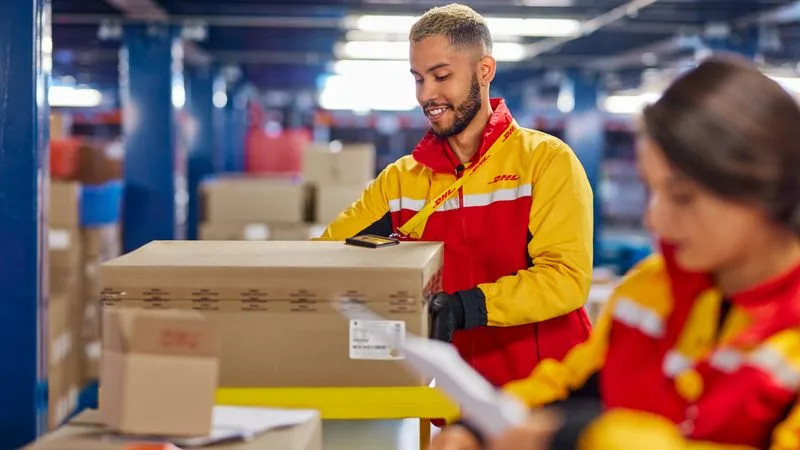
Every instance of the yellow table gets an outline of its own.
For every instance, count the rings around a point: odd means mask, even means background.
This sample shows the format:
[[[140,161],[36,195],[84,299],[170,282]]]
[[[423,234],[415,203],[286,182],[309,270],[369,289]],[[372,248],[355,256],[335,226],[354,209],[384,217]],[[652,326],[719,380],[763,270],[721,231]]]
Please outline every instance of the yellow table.
[[[455,417],[459,411],[457,406],[438,390],[430,387],[374,387],[364,388],[337,387],[333,388],[220,388],[217,392],[216,403],[222,405],[300,408],[320,410],[322,419],[329,420],[387,420],[413,418],[420,418],[420,449],[426,449],[430,441],[430,419]]]

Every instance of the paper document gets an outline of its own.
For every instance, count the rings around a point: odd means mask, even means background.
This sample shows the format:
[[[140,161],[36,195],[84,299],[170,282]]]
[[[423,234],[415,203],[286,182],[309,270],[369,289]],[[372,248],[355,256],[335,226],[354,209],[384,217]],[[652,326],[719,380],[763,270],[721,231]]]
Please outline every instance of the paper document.
[[[211,435],[187,438],[154,438],[153,441],[168,442],[183,448],[192,448],[209,446],[218,443],[232,441],[247,441],[271,430],[298,425],[320,416],[317,410],[304,410],[223,406],[215,406],[213,412],[213,422]],[[129,437],[138,440],[143,440],[141,436]],[[128,436],[116,436],[125,440]]]
[[[528,415],[528,410],[524,404],[497,389],[462,359],[455,348],[451,345],[440,341],[425,339],[406,331],[404,343],[389,333],[384,332],[372,337],[383,339],[384,344],[400,349],[403,354],[403,363],[421,375],[435,378],[436,387],[444,391],[461,406],[464,417],[475,427],[488,436],[496,436],[510,428],[522,424]],[[350,320],[380,321],[384,319],[361,305],[345,304],[338,310]]]

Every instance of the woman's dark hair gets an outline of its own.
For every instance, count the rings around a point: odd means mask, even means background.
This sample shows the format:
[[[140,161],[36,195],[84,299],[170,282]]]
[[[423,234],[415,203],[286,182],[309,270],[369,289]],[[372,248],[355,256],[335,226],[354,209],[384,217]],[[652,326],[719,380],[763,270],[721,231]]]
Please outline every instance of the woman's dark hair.
[[[729,55],[709,58],[674,82],[656,103],[645,108],[643,114],[643,132],[660,146],[669,162],[678,170],[720,197],[760,207],[776,222],[790,228],[800,235],[800,107],[795,99],[776,82],[763,74],[756,66],[741,58]]]

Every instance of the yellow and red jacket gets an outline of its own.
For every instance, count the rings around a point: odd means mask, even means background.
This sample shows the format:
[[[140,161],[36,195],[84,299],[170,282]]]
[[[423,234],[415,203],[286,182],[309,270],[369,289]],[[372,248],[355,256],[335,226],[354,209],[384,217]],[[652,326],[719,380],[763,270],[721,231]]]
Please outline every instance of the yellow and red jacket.
[[[496,386],[527,376],[540,359],[563,357],[570,349],[589,338],[590,325],[583,307],[588,295],[592,266],[592,194],[585,172],[571,149],[558,139],[541,132],[521,128],[486,163],[467,180],[458,193],[440,205],[426,221],[420,240],[445,242],[443,289],[449,293],[458,292],[464,304],[468,329],[455,333],[454,344],[466,361]],[[412,153],[387,166],[354,204],[338,216],[325,230],[321,239],[340,240],[366,233],[388,236],[451,186],[472,163],[460,165],[446,141],[428,133]],[[473,161],[477,161],[514,121],[502,100],[492,99],[493,113],[483,133],[482,141]]]
[[[621,437],[620,428],[637,428],[636,421],[654,423],[653,416],[671,424],[671,435],[680,435],[682,443],[671,448],[731,448],[735,446],[777,450],[800,449],[800,407],[796,405],[800,391],[800,266],[755,288],[723,299],[708,275],[686,272],[675,264],[672,249],[662,245],[662,253],[640,263],[622,282],[611,298],[589,340],[573,349],[562,361],[545,361],[537,367],[529,378],[506,384],[505,390],[527,402],[532,407],[549,404],[594,389],[606,411],[587,431],[587,448],[603,448],[601,435]],[[630,448],[651,448],[644,443],[640,445],[631,444]],[[596,382],[596,389],[586,388]]]

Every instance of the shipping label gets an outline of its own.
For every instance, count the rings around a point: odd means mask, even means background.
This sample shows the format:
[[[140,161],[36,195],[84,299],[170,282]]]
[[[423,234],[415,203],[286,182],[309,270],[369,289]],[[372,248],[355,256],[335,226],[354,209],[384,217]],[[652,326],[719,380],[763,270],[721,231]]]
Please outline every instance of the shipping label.
[[[404,358],[401,350],[391,343],[393,341],[402,345],[405,341],[406,331],[406,324],[402,321],[379,320],[375,321],[367,320],[351,320],[349,327],[349,359],[366,360],[400,360]]]

